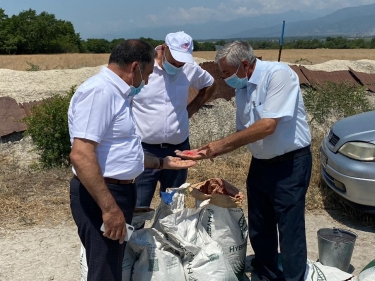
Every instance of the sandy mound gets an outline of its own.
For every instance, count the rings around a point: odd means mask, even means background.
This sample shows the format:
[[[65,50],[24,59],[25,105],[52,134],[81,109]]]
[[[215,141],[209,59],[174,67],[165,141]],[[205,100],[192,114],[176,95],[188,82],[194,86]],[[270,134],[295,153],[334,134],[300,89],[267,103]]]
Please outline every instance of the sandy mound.
[[[66,92],[72,86],[79,85],[87,79],[99,72],[101,66],[96,67],[89,67],[78,69],[51,70],[30,72],[26,71],[17,71],[5,69],[0,69],[0,96],[9,96],[17,100],[17,102],[28,102],[45,98],[52,96],[53,94]]]
[[[365,59],[363,60],[354,61],[346,60],[333,60],[325,62],[320,64],[310,65],[304,65],[307,69],[311,70],[320,71],[325,71],[329,72],[334,71],[347,70],[351,68],[356,71],[360,72],[371,73],[375,73],[375,61],[373,60],[369,60]]]
[[[102,66],[98,66],[96,67],[88,67],[77,69],[50,70],[42,71],[18,71],[6,69],[0,69],[0,96],[9,96],[15,99],[18,103],[40,100],[44,98],[47,98],[57,93],[59,94],[64,93],[72,86],[82,84],[85,80],[99,72]],[[201,58],[195,58],[195,60],[198,64],[208,61]]]

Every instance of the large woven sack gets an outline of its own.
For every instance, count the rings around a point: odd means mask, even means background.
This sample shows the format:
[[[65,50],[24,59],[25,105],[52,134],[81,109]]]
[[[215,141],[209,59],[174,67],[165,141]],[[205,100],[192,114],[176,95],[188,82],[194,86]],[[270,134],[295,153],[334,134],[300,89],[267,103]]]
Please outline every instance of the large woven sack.
[[[181,258],[186,280],[206,281],[210,280],[221,281],[237,281],[237,278],[224,254],[222,249],[218,243],[212,240],[204,229],[201,223],[201,217],[203,210],[200,208],[196,210],[190,209],[186,209],[170,215],[159,221],[160,225],[167,238],[182,250],[184,254]]]
[[[243,210],[238,206],[242,206],[243,194],[237,188],[224,180],[215,178],[196,184],[191,187],[191,195],[195,197],[197,206],[201,204],[202,199],[206,199],[209,203],[204,209],[201,220],[201,222],[210,237],[222,247],[225,256],[229,262],[238,280],[243,280],[245,273],[245,267],[247,247],[248,228],[245,216]]]
[[[178,188],[167,188],[165,192],[161,192],[161,199],[160,203],[155,212],[155,215],[151,227],[159,231],[162,229],[160,229],[159,220],[160,220],[171,214],[179,211],[185,208],[185,192],[186,194],[190,185],[189,183],[185,183]]]
[[[135,231],[128,243],[129,247],[133,250],[137,258],[134,264],[132,274],[132,281],[157,281],[161,280],[170,281],[185,281],[184,272],[181,261],[180,256],[181,255],[180,250],[164,238],[162,234],[156,230],[151,228],[152,229],[143,229]]]

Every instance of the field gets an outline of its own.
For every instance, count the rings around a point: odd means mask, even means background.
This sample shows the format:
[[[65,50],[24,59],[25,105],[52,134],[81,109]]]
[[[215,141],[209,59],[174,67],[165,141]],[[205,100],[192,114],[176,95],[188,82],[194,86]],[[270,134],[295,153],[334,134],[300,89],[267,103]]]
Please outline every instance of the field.
[[[0,68],[19,70],[31,69],[33,64],[41,70],[62,69],[72,69],[97,66],[107,64],[109,56],[109,54],[58,54],[56,55],[20,55],[0,56]],[[324,62],[330,60],[355,60],[366,59],[375,60],[375,54],[374,50],[368,49],[344,50],[321,49],[307,50],[302,49],[298,50],[282,50],[281,60],[289,63],[310,64],[315,64]],[[263,60],[278,60],[278,50],[256,50],[255,53],[258,56],[262,56]],[[193,52],[193,56],[209,60],[213,60],[215,56],[216,52],[212,51],[205,52],[201,51]]]
[[[292,63],[305,64],[316,64],[325,62],[331,60],[357,60],[366,59],[375,60],[375,51],[370,49],[354,49],[356,50],[339,49],[335,50],[331,49],[292,49],[282,50],[281,61]],[[263,61],[264,60],[276,61],[278,58],[279,50],[254,50],[256,56],[261,56]],[[194,56],[199,57],[210,60],[214,59],[216,52],[198,52],[200,51],[194,53]]]

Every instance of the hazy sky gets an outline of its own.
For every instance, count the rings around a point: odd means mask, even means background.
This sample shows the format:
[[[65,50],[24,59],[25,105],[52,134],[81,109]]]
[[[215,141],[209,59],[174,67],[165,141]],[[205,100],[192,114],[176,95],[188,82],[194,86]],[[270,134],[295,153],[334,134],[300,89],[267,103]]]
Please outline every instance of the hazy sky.
[[[280,13],[291,9],[305,11],[325,10],[333,11],[341,8],[375,3],[375,0],[283,0],[229,0],[225,1],[203,0],[174,1],[168,0],[75,0],[0,0],[0,8],[3,8],[8,17],[30,8],[35,10],[39,13],[43,11],[54,14],[56,18],[71,21],[83,39],[90,37],[98,37],[115,31],[140,27],[171,25],[180,25],[188,23],[194,23],[205,22],[209,20],[228,20],[255,14],[270,13]]]

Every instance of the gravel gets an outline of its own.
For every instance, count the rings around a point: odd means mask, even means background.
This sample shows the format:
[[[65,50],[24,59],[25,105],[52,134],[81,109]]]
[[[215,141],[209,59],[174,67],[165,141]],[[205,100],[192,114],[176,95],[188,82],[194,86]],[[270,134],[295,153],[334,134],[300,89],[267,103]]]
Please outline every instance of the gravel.
[[[236,111],[234,97],[229,102],[224,99],[218,99],[206,105],[197,112],[190,120],[190,142],[192,147],[198,147],[207,143],[224,137],[236,131],[235,123],[235,119]]]

